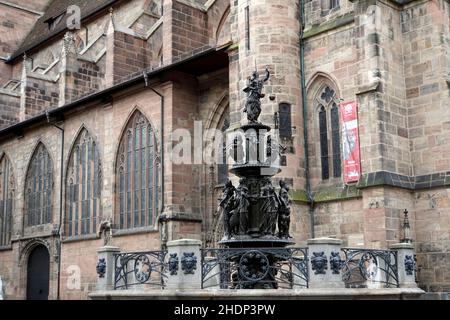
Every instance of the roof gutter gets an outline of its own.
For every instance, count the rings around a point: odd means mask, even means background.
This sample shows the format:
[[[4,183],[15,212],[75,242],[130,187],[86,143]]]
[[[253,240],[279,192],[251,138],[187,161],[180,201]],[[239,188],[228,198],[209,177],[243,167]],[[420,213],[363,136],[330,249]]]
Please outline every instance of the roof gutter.
[[[300,23],[300,65],[301,81],[302,103],[303,120],[304,138],[305,162],[305,181],[306,193],[308,200],[309,204],[310,224],[310,230],[311,238],[315,238],[315,233],[314,222],[315,218],[314,203],[314,199],[311,188],[310,174],[308,138],[308,112],[307,95],[305,75],[305,40],[304,36],[305,24],[305,0],[300,0],[300,17],[299,15]]]
[[[60,300],[61,268],[61,254],[62,238],[61,231],[63,220],[63,191],[64,155],[64,141],[65,133],[65,129],[52,122],[48,112],[45,113],[47,120],[48,124],[50,124],[61,132],[61,137],[60,160],[60,179],[59,202],[59,218],[57,234],[56,235],[58,238],[59,243],[57,247],[58,255],[58,260],[57,281],[57,300]]]
[[[144,71],[143,76],[145,80],[145,87],[148,88],[160,98],[160,154],[161,176],[161,199],[160,206],[159,215],[158,219],[160,224],[162,224],[161,228],[165,228],[163,215],[165,207],[165,159],[164,136],[165,132],[164,131],[164,120],[165,100],[165,96],[149,84],[148,78],[148,74]],[[161,249],[165,250],[166,248],[167,238],[161,238],[161,245]],[[166,233],[160,232],[161,237]]]

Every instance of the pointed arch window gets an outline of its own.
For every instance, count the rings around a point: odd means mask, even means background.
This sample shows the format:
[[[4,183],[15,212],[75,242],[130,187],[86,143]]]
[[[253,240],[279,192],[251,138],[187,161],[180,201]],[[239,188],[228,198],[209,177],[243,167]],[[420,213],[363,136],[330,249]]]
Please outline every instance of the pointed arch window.
[[[52,201],[53,179],[53,165],[49,154],[45,146],[41,143],[39,143],[31,159],[26,177],[25,190],[25,209],[26,217],[25,221],[27,226],[33,226],[51,223],[52,215]]]
[[[131,229],[154,225],[158,206],[158,172],[156,162],[156,144],[154,130],[145,116],[140,111],[135,111],[128,123],[121,139],[117,156],[116,175],[116,206],[115,225],[120,229]]]
[[[329,172],[328,149],[328,139],[327,122],[327,118],[326,111],[324,106],[321,106],[319,114],[319,119],[320,141],[321,156],[322,174],[322,179],[325,180],[329,178]]]
[[[341,160],[341,146],[340,131],[339,108],[337,102],[336,91],[329,86],[325,86],[316,99],[317,103],[319,127],[320,145],[322,180],[328,180],[331,176],[335,178],[340,178],[342,173]]]
[[[10,162],[5,155],[0,158],[0,247],[9,245],[11,240],[12,215],[13,211],[14,197],[15,188],[13,170]]]
[[[66,180],[66,190],[65,231],[65,237],[74,237],[83,235],[96,234],[97,226],[101,218],[101,165],[98,149],[95,139],[91,136],[87,130],[83,128],[76,140],[70,155]]]

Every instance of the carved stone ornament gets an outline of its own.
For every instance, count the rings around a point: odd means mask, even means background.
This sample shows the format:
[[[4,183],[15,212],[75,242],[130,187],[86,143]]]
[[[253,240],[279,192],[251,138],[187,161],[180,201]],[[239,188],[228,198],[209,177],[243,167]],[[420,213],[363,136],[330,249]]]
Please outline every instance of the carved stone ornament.
[[[198,269],[197,268],[197,258],[193,252],[189,253],[183,253],[183,256],[181,260],[181,265],[182,269],[184,272],[184,274],[194,274],[194,270]]]
[[[100,258],[102,259],[99,259],[96,267],[96,271],[100,279],[105,277],[106,269],[106,263],[105,258]]]
[[[324,252],[313,252],[313,255],[311,259],[312,268],[315,272],[316,275],[321,274],[326,274],[325,270],[327,270],[327,264],[328,260]]]
[[[170,276],[171,275],[177,275],[177,274],[179,267],[179,259],[177,255],[177,253],[173,253],[175,254],[170,254],[169,263],[168,261],[169,267]]]
[[[339,274],[342,267],[343,262],[340,257],[339,252],[331,252],[330,263],[330,269],[331,269],[333,274]]]
[[[409,255],[406,255],[404,261],[405,266],[405,270],[406,274],[412,276],[414,273],[415,266],[415,262],[413,256]]]

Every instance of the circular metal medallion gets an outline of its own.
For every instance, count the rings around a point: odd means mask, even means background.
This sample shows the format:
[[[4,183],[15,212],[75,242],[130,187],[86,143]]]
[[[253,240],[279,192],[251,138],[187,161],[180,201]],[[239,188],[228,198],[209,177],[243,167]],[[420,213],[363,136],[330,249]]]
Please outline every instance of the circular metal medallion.
[[[151,266],[149,258],[145,255],[141,255],[135,260],[134,271],[136,280],[141,283],[144,283],[148,281],[150,277],[152,269]]]
[[[269,261],[266,255],[257,250],[253,250],[244,253],[241,257],[239,263],[239,272],[242,277],[247,281],[255,282],[265,279],[269,272]]]

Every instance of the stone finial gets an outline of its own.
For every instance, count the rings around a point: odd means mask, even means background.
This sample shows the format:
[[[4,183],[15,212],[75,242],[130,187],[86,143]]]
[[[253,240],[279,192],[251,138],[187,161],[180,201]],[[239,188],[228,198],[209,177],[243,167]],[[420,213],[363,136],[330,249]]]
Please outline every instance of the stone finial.
[[[110,16],[109,23],[107,25],[107,32],[105,33],[109,34],[114,33],[115,29],[114,13],[114,9],[111,7],[110,6],[109,12]]]
[[[412,240],[410,226],[408,215],[408,210],[405,209],[403,213],[404,213],[404,219],[402,227],[402,238],[400,241],[403,243],[412,243]]]
[[[26,71],[27,57],[26,53],[24,53],[23,58],[22,74],[22,79],[25,74],[26,77]]]
[[[74,33],[70,31],[69,31],[64,35],[63,42],[63,46],[62,55],[65,56],[70,53],[72,53],[76,54],[75,45],[75,40]]]
[[[31,70],[32,66],[31,63],[31,59],[26,55],[28,54],[24,53],[23,58],[23,62],[21,79],[23,84],[25,84],[27,76],[27,75]]]

